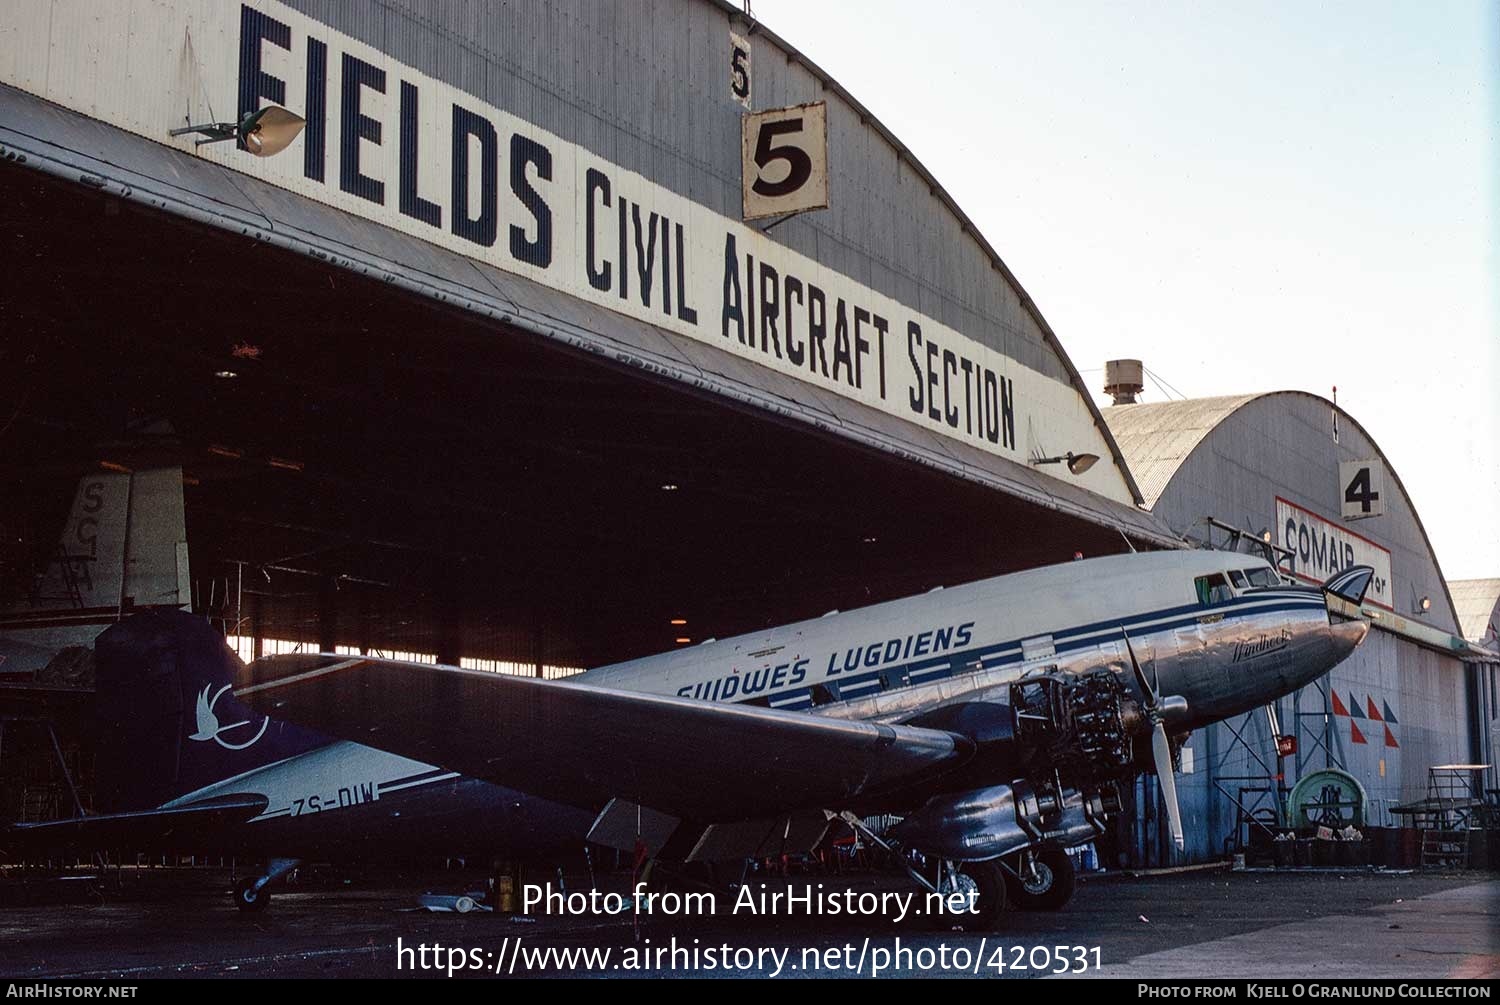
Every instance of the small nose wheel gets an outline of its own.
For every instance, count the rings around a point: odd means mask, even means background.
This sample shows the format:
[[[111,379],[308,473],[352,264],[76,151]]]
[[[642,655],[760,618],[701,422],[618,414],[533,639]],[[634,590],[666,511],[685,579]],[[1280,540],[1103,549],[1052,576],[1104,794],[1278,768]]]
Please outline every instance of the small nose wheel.
[[[251,876],[241,879],[234,888],[233,895],[235,905],[241,912],[252,913],[263,911],[267,906],[271,897],[269,885],[264,883],[262,877]]]

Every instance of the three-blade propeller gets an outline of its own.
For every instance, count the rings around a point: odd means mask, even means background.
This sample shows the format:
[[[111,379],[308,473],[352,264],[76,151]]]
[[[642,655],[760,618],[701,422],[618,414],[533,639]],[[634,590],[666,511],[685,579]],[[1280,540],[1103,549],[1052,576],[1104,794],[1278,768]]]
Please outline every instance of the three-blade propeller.
[[[1144,709],[1152,724],[1152,743],[1153,757],[1164,803],[1166,807],[1172,840],[1179,851],[1185,847],[1185,841],[1175,782],[1175,777],[1171,749],[1157,688],[1147,678],[1135,654],[1128,634],[1124,634],[1125,643],[1135,676],[1145,700]]]

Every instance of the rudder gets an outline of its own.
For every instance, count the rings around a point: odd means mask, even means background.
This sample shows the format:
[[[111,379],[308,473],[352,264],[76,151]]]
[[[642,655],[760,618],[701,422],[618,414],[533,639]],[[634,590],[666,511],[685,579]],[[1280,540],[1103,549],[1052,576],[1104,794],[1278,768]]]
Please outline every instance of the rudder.
[[[97,804],[103,813],[153,808],[205,786],[329,743],[327,739],[303,728],[259,715],[237,701],[231,689],[242,664],[207,620],[181,611],[148,611],[129,617],[99,635],[95,648],[97,676],[96,719],[99,740]]]

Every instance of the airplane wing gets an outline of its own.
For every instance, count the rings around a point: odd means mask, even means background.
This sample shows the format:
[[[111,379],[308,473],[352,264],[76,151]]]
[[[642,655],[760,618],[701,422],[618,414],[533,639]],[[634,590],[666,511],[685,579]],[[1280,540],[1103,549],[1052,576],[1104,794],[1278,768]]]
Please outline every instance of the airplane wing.
[[[11,853],[21,853],[31,849],[137,847],[189,847],[199,840],[208,845],[219,830],[246,821],[264,811],[269,801],[262,794],[218,796],[177,807],[111,814],[92,815],[37,823],[12,824],[0,832],[0,848]]]
[[[717,703],[461,669],[360,657],[288,655],[263,658],[249,666],[250,683],[236,691],[237,698],[264,714],[555,801],[594,809],[616,798],[703,823],[746,820],[781,813],[848,806],[852,801],[921,782],[964,762],[973,751],[969,740],[940,730],[845,721],[803,713]]]

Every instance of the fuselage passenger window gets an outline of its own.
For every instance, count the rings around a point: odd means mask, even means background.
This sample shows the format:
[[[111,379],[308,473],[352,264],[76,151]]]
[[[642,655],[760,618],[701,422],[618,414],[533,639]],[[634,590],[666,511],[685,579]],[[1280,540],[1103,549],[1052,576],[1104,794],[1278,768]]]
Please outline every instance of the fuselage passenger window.
[[[1246,577],[1239,571],[1230,570],[1228,574],[1230,581],[1236,589],[1245,589],[1247,585]]]

